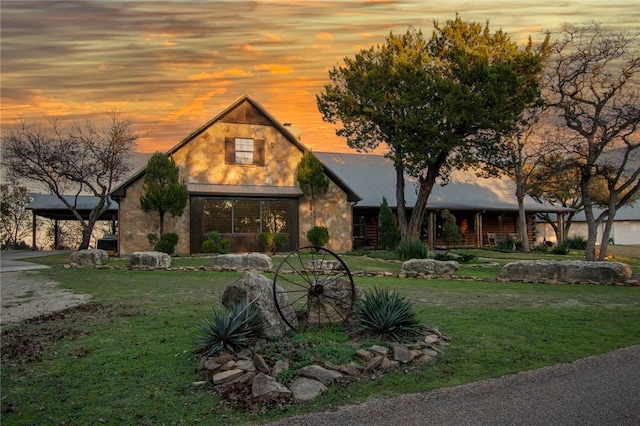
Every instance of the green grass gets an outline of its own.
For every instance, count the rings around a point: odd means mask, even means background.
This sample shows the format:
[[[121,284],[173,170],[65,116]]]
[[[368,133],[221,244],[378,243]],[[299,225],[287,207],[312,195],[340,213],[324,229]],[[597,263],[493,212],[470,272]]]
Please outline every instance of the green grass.
[[[387,287],[414,301],[421,323],[437,326],[451,341],[444,354],[433,363],[423,366],[412,366],[376,379],[335,386],[313,403],[268,409],[258,415],[230,409],[209,388],[193,388],[191,383],[200,379],[196,372],[197,324],[215,308],[220,308],[220,297],[226,286],[239,277],[240,273],[195,271],[187,272],[71,269],[53,268],[31,272],[61,282],[61,287],[94,296],[91,302],[97,308],[56,317],[55,321],[26,323],[3,328],[2,378],[2,425],[90,424],[254,424],[393,394],[417,392],[461,384],[581,358],[640,343],[640,288],[630,287],[578,285],[550,285],[477,281],[422,280],[387,277],[364,277],[355,279],[356,285],[368,289]],[[340,330],[330,329],[291,336],[292,344],[300,348],[301,358],[327,357],[340,362],[349,356],[349,343]],[[355,256],[343,256],[351,270],[392,270],[400,263]],[[33,360],[23,363],[5,359],[5,343],[23,337],[21,349],[34,349]],[[459,274],[494,278],[499,268],[473,268],[464,266]],[[68,262],[66,256],[36,259],[53,265]],[[174,266],[183,261],[197,267],[203,258],[174,258]],[[479,257],[488,257],[485,250]]]

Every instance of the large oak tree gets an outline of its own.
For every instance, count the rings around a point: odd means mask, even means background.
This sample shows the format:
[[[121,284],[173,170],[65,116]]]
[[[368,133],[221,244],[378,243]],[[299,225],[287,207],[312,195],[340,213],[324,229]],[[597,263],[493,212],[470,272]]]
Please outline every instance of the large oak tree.
[[[317,98],[318,107],[325,121],[342,125],[336,134],[346,137],[348,146],[363,151],[373,150],[383,142],[388,149],[387,155],[393,159],[397,175],[396,194],[397,215],[403,240],[418,239],[430,193],[438,178],[447,179],[450,170],[455,167],[465,167],[490,157],[500,146],[500,136],[514,129],[523,111],[539,94],[537,75],[541,58],[530,43],[521,49],[502,31],[491,33],[488,26],[464,21],[458,17],[441,25],[435,21],[431,40],[426,40],[420,31],[410,29],[403,35],[390,34],[385,43],[362,51],[353,58],[344,58],[344,65],[334,67],[328,74],[332,82]],[[404,171],[418,181],[417,199],[409,221],[404,209]]]

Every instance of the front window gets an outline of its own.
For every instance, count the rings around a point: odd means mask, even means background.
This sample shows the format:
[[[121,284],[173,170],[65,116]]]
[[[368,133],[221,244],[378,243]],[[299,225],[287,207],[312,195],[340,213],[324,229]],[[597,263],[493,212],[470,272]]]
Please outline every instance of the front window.
[[[216,231],[222,234],[235,233],[259,233],[263,232],[280,233],[288,233],[288,218],[287,201],[271,200],[234,200],[230,199],[224,200],[209,199],[204,201],[204,230],[205,234],[212,231]]]

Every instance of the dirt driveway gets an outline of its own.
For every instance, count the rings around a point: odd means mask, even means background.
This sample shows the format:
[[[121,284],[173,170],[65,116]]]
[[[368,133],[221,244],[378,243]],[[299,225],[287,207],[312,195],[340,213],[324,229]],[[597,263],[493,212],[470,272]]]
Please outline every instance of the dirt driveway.
[[[59,283],[45,278],[36,271],[25,271],[21,272],[4,272],[0,274],[0,299],[1,303],[0,314],[0,325],[19,322],[31,318],[84,304],[90,299],[89,295],[74,293],[68,290],[59,288]]]

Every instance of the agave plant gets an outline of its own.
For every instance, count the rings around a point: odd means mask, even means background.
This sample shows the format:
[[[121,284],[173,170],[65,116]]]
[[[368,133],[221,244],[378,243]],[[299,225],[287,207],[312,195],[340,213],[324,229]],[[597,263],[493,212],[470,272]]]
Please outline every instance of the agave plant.
[[[353,313],[361,328],[366,332],[383,337],[388,337],[399,340],[404,335],[410,334],[418,330],[419,323],[413,310],[413,303],[398,294],[395,290],[391,292],[386,288],[380,289],[376,287],[373,291],[366,291],[364,299],[357,301],[354,307]]]
[[[255,299],[248,304],[244,301],[234,303],[229,309],[223,312],[212,310],[212,319],[204,319],[198,328],[202,333],[198,341],[202,346],[201,350],[204,355],[211,355],[224,350],[232,352],[245,348],[251,339],[262,336],[264,331],[264,320],[257,307],[254,302],[258,299]]]

